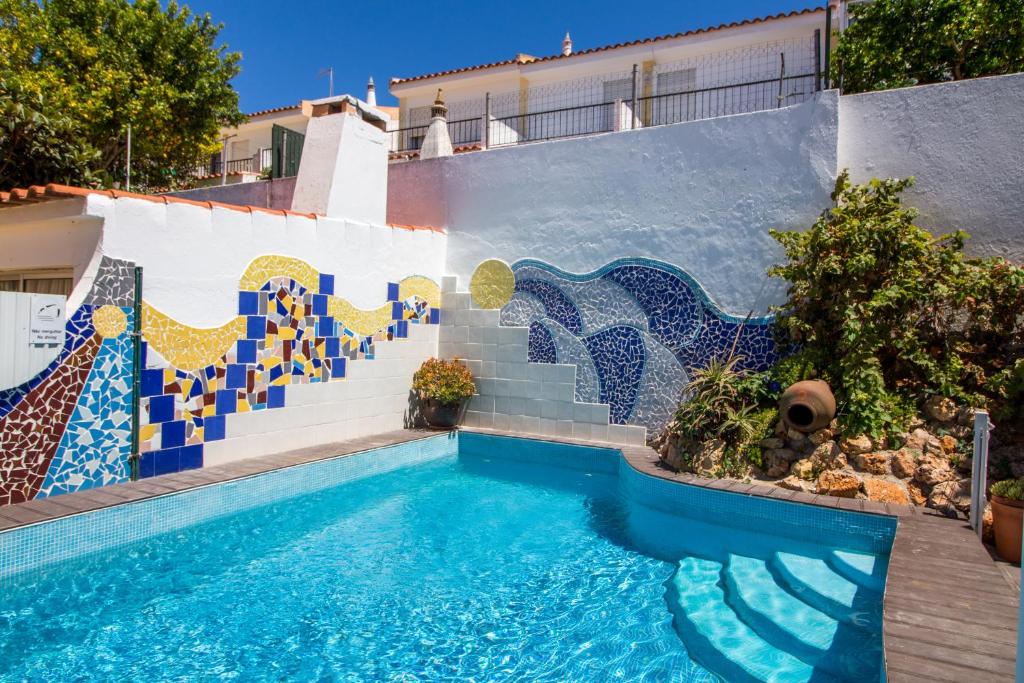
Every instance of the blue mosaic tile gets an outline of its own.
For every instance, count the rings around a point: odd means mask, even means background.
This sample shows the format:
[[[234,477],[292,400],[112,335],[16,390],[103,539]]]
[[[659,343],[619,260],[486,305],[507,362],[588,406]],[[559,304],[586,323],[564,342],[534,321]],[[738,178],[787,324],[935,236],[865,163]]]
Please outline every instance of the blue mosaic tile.
[[[693,369],[705,366],[712,358],[726,355],[735,348],[741,369],[764,370],[779,359],[770,317],[744,319],[722,311],[691,276],[672,265],[651,259],[620,259],[588,274],[572,274],[537,260],[521,260],[512,266],[516,280],[514,297],[501,313],[501,324],[530,327],[529,357],[532,362],[548,362],[553,356],[558,362],[577,364],[577,399],[592,398],[594,393],[611,406],[611,422],[643,425],[653,433],[665,426],[678,402],[680,389]],[[591,388],[588,369],[597,374]]]
[[[528,355],[529,362],[536,363],[556,363],[556,354],[555,345],[551,334],[545,326],[538,322],[531,322],[529,330]]]
[[[258,292],[244,291],[239,291],[238,315],[257,315],[259,312],[259,299],[260,297]]]
[[[335,277],[331,274],[320,273],[319,278],[319,294],[332,295],[335,293]]]

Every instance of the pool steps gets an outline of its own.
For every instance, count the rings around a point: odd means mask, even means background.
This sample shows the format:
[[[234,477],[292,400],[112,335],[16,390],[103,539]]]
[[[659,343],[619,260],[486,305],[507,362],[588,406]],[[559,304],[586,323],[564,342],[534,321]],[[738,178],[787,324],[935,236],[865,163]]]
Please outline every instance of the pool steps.
[[[875,562],[872,556],[837,551],[824,560],[777,552],[767,560],[732,554],[724,563],[695,557],[684,558],[666,585],[666,601],[674,617],[673,624],[694,659],[729,682],[746,683],[831,683],[841,681],[879,681],[878,658],[864,656],[871,651],[881,654],[880,613],[874,606],[881,603],[879,587],[884,586],[885,562]]]

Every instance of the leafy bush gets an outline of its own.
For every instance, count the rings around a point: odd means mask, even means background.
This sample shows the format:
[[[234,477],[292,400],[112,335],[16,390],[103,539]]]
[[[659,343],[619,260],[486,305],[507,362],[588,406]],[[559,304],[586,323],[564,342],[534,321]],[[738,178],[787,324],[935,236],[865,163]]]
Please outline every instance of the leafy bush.
[[[993,495],[1012,500],[1024,500],[1024,479],[1006,479],[993,484],[990,490]]]
[[[925,398],[937,394],[981,405],[1000,401],[1014,386],[1012,381],[994,382],[992,377],[1003,377],[1024,348],[1024,270],[1002,259],[970,259],[963,254],[964,231],[938,237],[913,224],[918,213],[900,202],[900,195],[914,180],[873,180],[863,185],[853,185],[845,171],[838,177],[832,198],[835,203],[807,232],[772,231],[772,236],[783,246],[788,262],[769,268],[769,274],[789,281],[788,302],[775,310],[781,335],[801,349],[800,356],[830,383],[841,405],[841,422],[853,432],[880,436],[893,427],[901,427]]]
[[[435,400],[445,405],[458,403],[471,397],[475,389],[471,373],[458,359],[452,360],[444,360],[432,358],[424,362],[414,375],[413,382],[413,389],[417,391],[422,398]]]

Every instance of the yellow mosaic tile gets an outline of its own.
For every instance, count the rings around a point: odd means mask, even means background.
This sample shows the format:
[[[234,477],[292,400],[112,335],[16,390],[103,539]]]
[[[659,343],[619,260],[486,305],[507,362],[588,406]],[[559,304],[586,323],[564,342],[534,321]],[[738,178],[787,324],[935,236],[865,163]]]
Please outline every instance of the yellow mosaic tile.
[[[507,263],[498,259],[489,259],[479,264],[471,277],[470,286],[470,291],[473,301],[481,309],[498,309],[504,307],[511,299],[514,292],[515,280],[513,272]]]
[[[161,355],[173,366],[183,370],[195,370],[217,362],[230,348],[237,339],[244,338],[246,320],[243,315],[232,319],[222,326],[213,328],[197,328],[182,324],[172,319],[146,302],[143,302],[142,329],[144,338],[151,348]],[[174,372],[170,370],[170,376],[167,381],[173,381]]]
[[[111,305],[104,305],[93,311],[93,323],[96,331],[102,338],[115,338],[121,335],[127,328],[127,314],[119,307]]]
[[[247,268],[240,281],[240,290],[257,290],[273,277],[290,277],[307,289],[318,291],[319,285],[319,272],[308,263],[298,258],[279,255],[264,255],[253,260]]]

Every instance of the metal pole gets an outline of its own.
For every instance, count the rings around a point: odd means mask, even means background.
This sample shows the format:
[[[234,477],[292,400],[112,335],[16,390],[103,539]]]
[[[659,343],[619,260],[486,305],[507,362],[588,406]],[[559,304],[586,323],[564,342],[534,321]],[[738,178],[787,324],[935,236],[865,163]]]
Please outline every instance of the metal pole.
[[[638,65],[634,64],[632,70],[632,85],[630,121],[630,130],[636,127],[637,92]]]
[[[826,88],[831,88],[830,71],[831,37],[832,37],[832,11],[831,4],[826,4],[825,45],[824,67],[825,77],[825,82]]]
[[[222,147],[222,156],[221,160],[222,170],[222,185],[226,185],[227,167],[227,146],[228,140],[236,136],[236,134],[228,135],[223,138]]]
[[[974,447],[972,463],[972,483],[970,517],[970,523],[981,539],[983,533],[983,518],[986,500],[988,459],[989,433],[995,427],[990,421],[989,415],[986,410],[977,409],[974,415]]]
[[[784,53],[780,53],[780,71],[777,101],[777,108],[781,107],[784,99],[783,95],[785,72],[785,60]]]
[[[126,169],[126,183],[125,190],[130,192],[130,176],[131,154],[131,125],[129,122],[127,129],[127,146]]]
[[[490,128],[492,111],[491,96],[490,92],[485,93],[485,109],[483,122],[482,141],[482,146],[485,150],[489,148],[490,144]]]
[[[139,479],[139,409],[142,359],[141,354],[142,283],[143,271],[142,267],[134,267],[134,308],[132,330],[132,402],[131,441],[129,458],[130,470],[130,477],[133,481]]]
[[[821,34],[820,29],[815,29],[814,37],[815,59],[815,91],[820,91],[822,87],[821,58]]]

